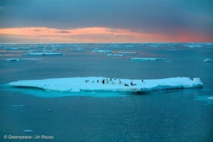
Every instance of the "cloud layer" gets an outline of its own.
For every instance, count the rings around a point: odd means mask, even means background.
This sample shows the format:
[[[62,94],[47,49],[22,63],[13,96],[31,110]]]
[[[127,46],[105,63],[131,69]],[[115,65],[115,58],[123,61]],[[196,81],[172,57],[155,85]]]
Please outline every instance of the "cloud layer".
[[[45,27],[51,29],[58,29],[58,32],[62,34],[70,34],[70,29],[74,30],[90,28],[102,28],[114,30],[114,31],[122,29],[134,33],[138,33],[144,35],[161,35],[161,37],[166,37],[164,36],[180,39],[185,33],[185,37],[192,36],[192,38],[182,39],[181,41],[189,40],[208,41],[213,41],[212,36],[213,38],[213,1],[211,0],[157,0],[84,0],[0,0],[0,26],[1,30],[7,28],[28,28],[39,27],[37,28]],[[93,38],[98,38],[91,33],[83,39],[84,41],[89,35],[93,35]],[[104,38],[105,34],[99,34]],[[139,41],[144,42],[143,38]],[[153,42],[157,39],[153,38]],[[95,29],[94,32],[98,32]]]

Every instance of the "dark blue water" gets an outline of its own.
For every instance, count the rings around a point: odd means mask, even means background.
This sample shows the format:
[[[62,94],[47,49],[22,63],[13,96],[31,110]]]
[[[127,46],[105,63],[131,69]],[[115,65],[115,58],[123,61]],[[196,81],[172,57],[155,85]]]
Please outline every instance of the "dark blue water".
[[[33,136],[49,135],[54,137],[53,141],[80,141],[97,142],[120,141],[147,142],[164,141],[178,142],[183,141],[204,142],[209,142],[213,141],[212,132],[213,134],[213,106],[212,101],[207,98],[213,95],[213,63],[203,63],[204,59],[209,58],[213,59],[213,44],[180,44],[80,44],[48,45],[0,45],[0,70],[1,74],[0,79],[1,86],[0,91],[0,137],[1,141],[10,141],[3,138],[5,135],[20,136],[26,135]],[[38,79],[62,77],[82,77],[85,76],[100,76],[118,78],[141,79],[150,79],[183,76],[190,77],[200,77],[205,86],[201,89],[171,90],[154,92],[140,95],[128,93],[108,92],[85,92],[75,93],[49,92],[49,91],[18,88],[8,88],[5,84],[12,81],[30,79]],[[42,49],[54,50],[54,52],[62,52],[63,56],[22,56],[32,50],[44,50]],[[126,54],[122,57],[113,57],[107,56],[107,53],[96,53],[91,51],[95,49],[110,50],[114,53],[127,52],[136,52],[136,54]],[[157,61],[132,61],[128,59],[134,57],[146,57],[167,58],[167,60]],[[18,62],[10,62],[3,60],[11,57],[21,58],[41,58],[38,60],[22,60]],[[11,47],[22,47],[21,49],[15,50],[7,50]],[[43,139],[33,139],[27,141],[47,141]],[[23,130],[33,130],[28,134]],[[23,47],[29,48],[24,51]]]

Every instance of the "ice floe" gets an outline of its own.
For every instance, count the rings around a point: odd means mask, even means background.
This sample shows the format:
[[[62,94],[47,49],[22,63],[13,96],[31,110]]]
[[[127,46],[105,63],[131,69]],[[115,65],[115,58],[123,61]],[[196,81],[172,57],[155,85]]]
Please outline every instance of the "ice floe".
[[[23,130],[23,132],[28,133],[32,133],[34,131],[32,130]]]
[[[125,56],[122,54],[108,54],[108,56],[119,57]]]
[[[125,51],[119,53],[123,54],[137,54],[137,52]]]
[[[22,80],[8,83],[9,86],[15,87],[32,88],[36,88],[46,90],[54,91],[73,92],[87,91],[91,92],[104,91],[108,91],[129,92],[146,92],[162,90],[173,89],[195,88],[199,88],[203,86],[203,84],[200,79],[201,78],[195,78],[191,79],[187,77],[163,78],[165,79],[146,79],[148,80],[137,79],[131,80],[133,79],[120,79],[101,77],[74,77],[72,78],[55,78],[51,79],[35,80]]]
[[[23,58],[20,60],[30,61],[34,61],[41,60],[41,58]]]
[[[134,60],[145,61],[152,61],[163,60],[167,60],[167,58],[130,58],[130,60]]]
[[[92,52],[103,53],[112,53],[112,50],[92,50]]]
[[[57,55],[63,55],[63,53],[55,52],[30,52],[26,54],[23,55],[36,56],[45,56],[48,55],[46,56]]]
[[[12,105],[12,107],[29,107],[29,105]]]
[[[193,43],[189,44],[185,44],[186,47],[193,48],[197,48],[204,47],[200,44],[196,43]]]
[[[213,96],[207,98],[210,100],[213,100]]]
[[[34,61],[41,60],[41,58],[8,58],[4,60],[7,61],[22,61],[20,60],[27,61]]]
[[[18,58],[9,58],[5,59],[5,61],[20,61],[20,59]]]
[[[29,50],[31,48],[25,47],[5,47],[4,50]]]
[[[209,63],[213,61],[212,59],[208,58],[207,58],[202,62],[207,63]]]

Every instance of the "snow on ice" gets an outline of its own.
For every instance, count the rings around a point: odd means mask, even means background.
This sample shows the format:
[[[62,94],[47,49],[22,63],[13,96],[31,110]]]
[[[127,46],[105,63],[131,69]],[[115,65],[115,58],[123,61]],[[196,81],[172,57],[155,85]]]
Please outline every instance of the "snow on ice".
[[[55,78],[51,79],[35,80],[22,80],[8,83],[8,85],[15,87],[33,88],[37,88],[46,90],[57,91],[73,92],[88,91],[92,92],[95,91],[108,91],[129,92],[146,92],[162,90],[173,89],[195,88],[200,88],[204,85],[203,84],[200,79],[201,78],[195,78],[191,79],[187,77],[163,78],[165,79],[149,79],[145,80],[141,79],[133,79],[135,80],[130,79],[126,79],[99,77],[75,77],[71,78]]]

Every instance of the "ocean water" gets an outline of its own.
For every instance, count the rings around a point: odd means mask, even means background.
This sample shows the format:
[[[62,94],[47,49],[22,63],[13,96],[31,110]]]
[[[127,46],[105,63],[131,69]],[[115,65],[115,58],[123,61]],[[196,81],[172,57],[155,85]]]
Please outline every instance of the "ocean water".
[[[190,141],[195,142],[213,142],[213,101],[207,98],[213,95],[213,62],[207,63],[203,63],[206,58],[213,59],[213,43],[128,43],[124,44],[114,43],[110,44],[0,44],[0,141],[17,141],[18,137],[14,136],[32,136],[32,138],[24,141],[46,141],[44,136],[50,136],[50,141],[73,142],[81,141],[90,142],[157,142],[163,142],[167,141],[172,142]],[[111,92],[81,92],[77,93],[63,92],[53,92],[44,90],[24,88],[10,88],[7,83],[18,80],[26,80],[69,77],[86,77],[88,76],[100,76],[112,78],[145,79],[153,79],[184,76],[192,78],[199,77],[204,84],[203,88],[198,89],[171,90],[151,92],[146,94],[142,94]],[[30,52],[44,52],[54,52],[63,53],[63,55],[45,56],[31,56],[26,54]],[[119,57],[107,56],[109,53],[97,53],[92,50],[109,50],[114,54],[128,52]],[[129,59],[131,58],[166,58],[166,60],[146,61],[134,61]],[[5,61],[10,58],[19,58],[21,61]]]

